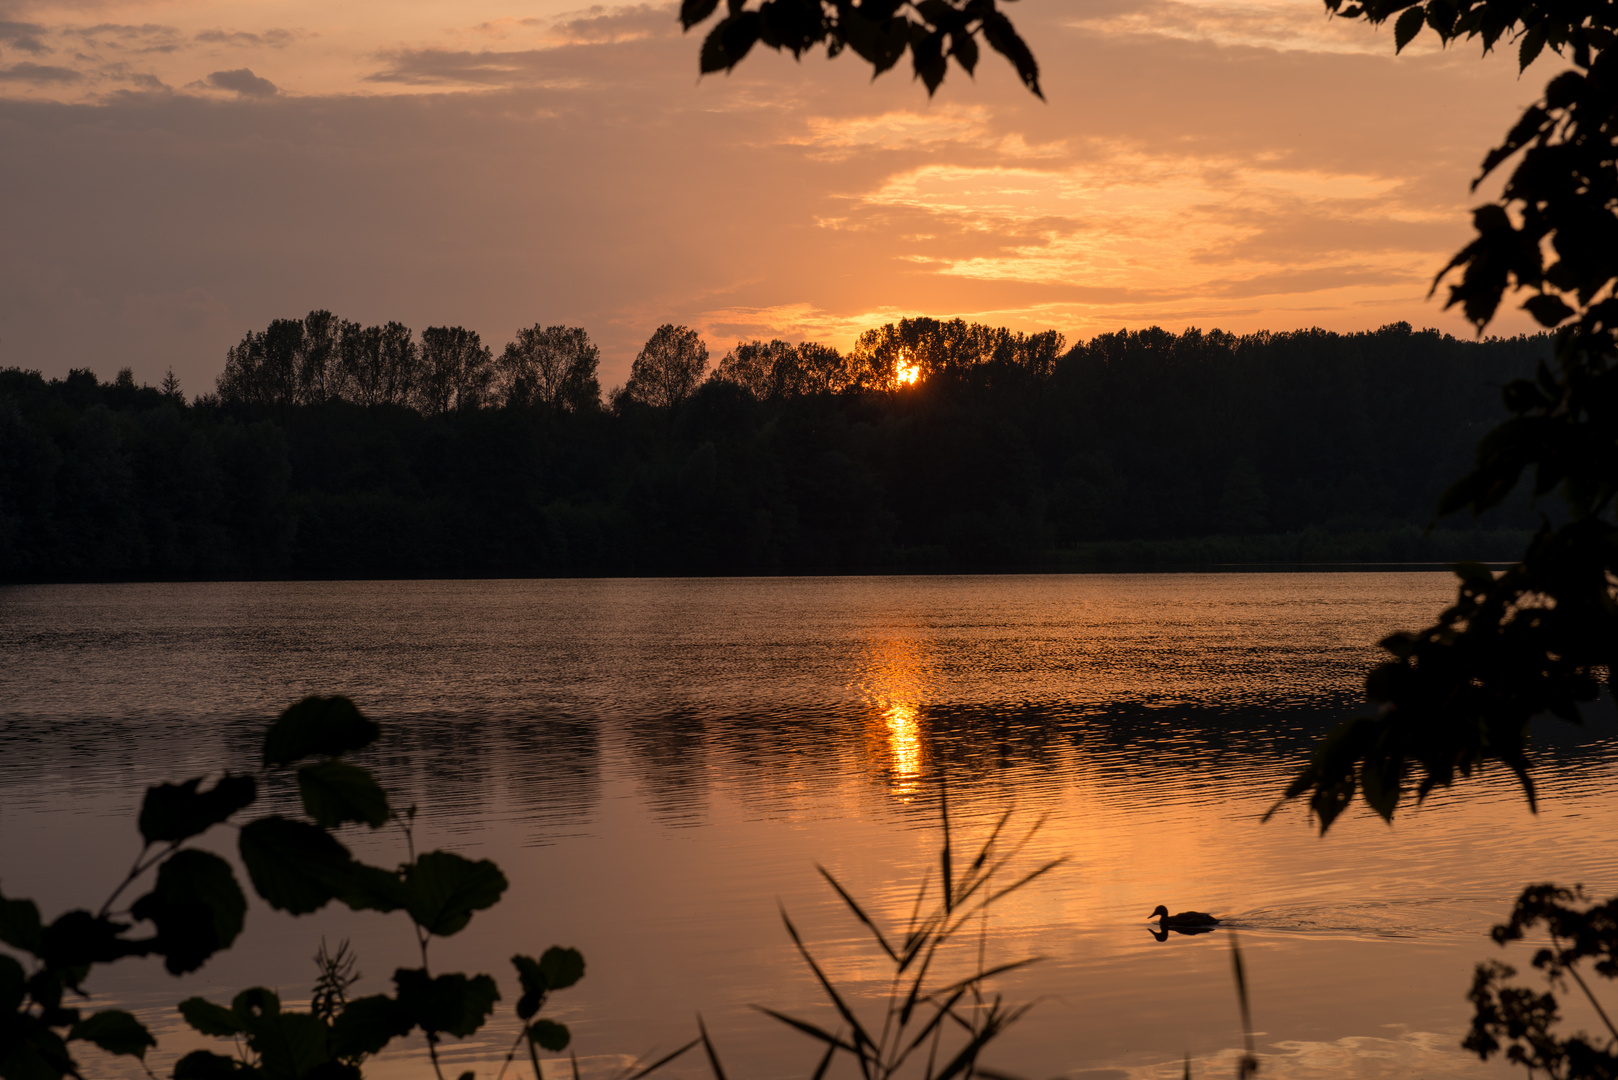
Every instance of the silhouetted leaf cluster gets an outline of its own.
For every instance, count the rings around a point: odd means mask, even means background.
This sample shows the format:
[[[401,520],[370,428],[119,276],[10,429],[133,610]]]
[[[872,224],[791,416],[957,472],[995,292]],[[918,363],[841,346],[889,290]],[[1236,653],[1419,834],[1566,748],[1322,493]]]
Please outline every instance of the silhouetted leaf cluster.
[[[1527,932],[1543,924],[1552,944],[1536,951],[1532,962],[1552,988],[1564,988],[1570,980],[1590,1002],[1607,1033],[1593,1036],[1582,1031],[1563,1036],[1557,1032],[1562,1019],[1556,995],[1509,984],[1517,969],[1499,962],[1479,963],[1468,996],[1474,1007],[1471,1029],[1463,1045],[1485,1061],[1504,1050],[1506,1059],[1555,1080],[1593,1080],[1618,1076],[1618,1031],[1579,971],[1586,960],[1597,974],[1608,980],[1618,978],[1618,899],[1592,906],[1571,906],[1585,900],[1582,890],[1544,884],[1527,887],[1517,901],[1508,922],[1491,930],[1498,944],[1522,940]]]
[[[1445,41],[1478,38],[1487,50],[1505,38],[1517,39],[1523,69],[1548,45],[1572,63],[1484,161],[1480,181],[1512,158],[1520,158],[1498,201],[1475,210],[1476,237],[1438,276],[1461,271],[1448,296],[1482,330],[1511,288],[1535,290],[1523,306],[1544,326],[1555,327],[1554,358],[1503,388],[1509,418],[1480,440],[1472,469],[1444,493],[1439,510],[1484,512],[1504,502],[1526,476],[1533,497],[1557,496],[1564,509],[1554,521],[1546,516],[1517,564],[1498,576],[1479,566],[1459,566],[1459,600],[1425,631],[1392,635],[1382,643],[1393,658],[1370,674],[1366,692],[1377,713],[1347,723],[1323,742],[1286,797],[1307,797],[1324,830],[1360,791],[1375,812],[1389,819],[1408,788],[1419,799],[1492,761],[1513,771],[1533,805],[1528,738],[1529,720],[1546,713],[1573,723],[1618,673],[1618,527],[1613,520],[1618,488],[1618,227],[1618,56],[1611,51],[1618,25],[1614,5],[1576,0],[1429,0],[1425,3],[1326,0],[1329,10],[1378,22],[1397,16],[1396,44],[1400,49],[1427,25]]]
[[[278,994],[259,986],[240,992],[227,1007],[194,996],[178,1006],[187,1023],[205,1035],[239,1040],[238,1056],[195,1050],[176,1062],[173,1080],[358,1080],[362,1060],[413,1030],[424,1032],[437,1071],[437,1044],[442,1036],[467,1037],[483,1027],[501,994],[490,975],[432,974],[427,965],[429,940],[455,935],[500,899],[508,883],[494,863],[436,850],[415,856],[409,823],[415,808],[399,817],[369,771],[341,759],[374,743],[381,730],[344,697],[309,697],[287,709],[266,733],[262,756],[267,771],[294,767],[303,810],[311,821],[271,814],[240,825],[237,849],[255,891],[273,907],[295,914],[313,913],[336,899],[354,910],[405,911],[415,927],[422,966],[394,971],[395,993],[348,999],[347,990],[358,977],[345,944],[334,957],[320,949],[321,978],[308,1012],[283,1009]],[[93,966],[132,956],[158,955],[173,975],[195,972],[243,931],[248,902],[229,862],[214,854],[181,845],[249,808],[259,792],[255,777],[227,773],[204,790],[204,778],[149,787],[138,820],[145,847],[100,911],[72,910],[44,925],[33,901],[0,897],[0,941],[35,959],[32,973],[11,956],[0,955],[0,1075],[7,1080],[51,1080],[80,1075],[67,1044],[82,1039],[111,1053],[142,1058],[157,1041],[130,1013],[108,1009],[87,1016],[63,1004],[64,993],[80,993]],[[569,1041],[566,1027],[536,1016],[551,991],[574,985],[585,973],[578,951],[553,947],[537,961],[519,954],[512,959],[524,992],[517,1008],[521,1041],[559,1050]],[[413,858],[391,870],[356,861],[333,832],[349,822],[378,828],[396,820],[404,830]],[[156,870],[152,888],[122,912],[113,909],[118,896]]]
[[[970,76],[975,72],[980,53],[978,37],[1010,62],[1025,86],[1042,100],[1037,60],[994,0],[792,0],[764,0],[751,9],[744,0],[726,0],[726,9],[705,38],[698,63],[703,74],[734,68],[757,43],[797,56],[823,45],[829,58],[850,50],[870,64],[875,77],[897,64],[909,50],[916,78],[924,82],[930,97],[944,79],[951,59]],[[707,20],[719,9],[719,0],[682,0],[679,18],[686,31]]]

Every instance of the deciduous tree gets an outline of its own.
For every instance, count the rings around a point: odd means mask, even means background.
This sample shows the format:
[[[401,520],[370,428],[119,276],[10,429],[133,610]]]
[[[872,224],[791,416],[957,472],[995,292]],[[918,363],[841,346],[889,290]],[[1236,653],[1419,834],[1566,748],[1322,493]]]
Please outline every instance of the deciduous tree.
[[[633,361],[630,377],[624,388],[624,394],[631,400],[656,407],[671,407],[679,404],[691,395],[700,383],[707,367],[708,351],[696,331],[688,327],[664,324],[656,330]]]
[[[575,411],[598,407],[600,395],[598,373],[600,354],[583,327],[543,326],[536,324],[518,331],[516,339],[507,345],[498,362],[497,392],[501,399],[512,404],[542,404],[555,408]]]
[[[454,408],[478,407],[487,399],[494,373],[491,350],[482,344],[479,334],[461,327],[430,327],[422,332],[420,346],[421,376],[415,390],[414,404],[424,414],[442,413]]]

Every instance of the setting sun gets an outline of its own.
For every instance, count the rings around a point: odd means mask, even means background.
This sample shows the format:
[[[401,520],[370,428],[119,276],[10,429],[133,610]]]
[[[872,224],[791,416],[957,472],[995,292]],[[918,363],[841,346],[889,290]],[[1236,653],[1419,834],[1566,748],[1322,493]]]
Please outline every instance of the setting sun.
[[[919,366],[913,362],[901,362],[897,369],[897,383],[902,386],[913,385],[919,380],[920,372]]]

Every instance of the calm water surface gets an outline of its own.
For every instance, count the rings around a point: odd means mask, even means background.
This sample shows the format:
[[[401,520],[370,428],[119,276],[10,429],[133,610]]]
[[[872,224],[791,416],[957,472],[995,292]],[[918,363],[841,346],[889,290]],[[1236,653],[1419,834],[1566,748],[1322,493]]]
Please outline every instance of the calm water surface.
[[[1265,1076],[1385,1077],[1501,1074],[1459,1052],[1471,965],[1498,952],[1484,936],[1524,883],[1551,878],[1617,893],[1618,750],[1609,724],[1544,752],[1538,817],[1501,777],[1440,795],[1388,828],[1358,809],[1322,840],[1296,806],[1258,823],[1322,729],[1354,709],[1379,636],[1425,623],[1452,595],[1446,574],[1298,574],[55,586],[0,588],[0,879],[8,896],[35,896],[47,913],[99,903],[138,848],[133,819],[144,784],[225,766],[251,768],[266,719],[304,693],[347,693],[387,727],[384,742],[363,757],[403,803],[419,803],[423,842],[497,860],[512,882],[504,902],[434,949],[436,968],[494,973],[508,997],[483,1037],[455,1047],[452,1064],[491,1077],[512,1031],[509,955],[566,943],[585,952],[587,979],[555,999],[588,1076],[604,1078],[639,1054],[689,1039],[700,1011],[737,1080],[808,1076],[815,1047],[749,1007],[761,1003],[836,1026],[779,922],[784,904],[835,980],[869,1005],[886,992],[885,967],[814,870],[826,865],[882,920],[902,921],[938,854],[938,778],[947,772],[957,830],[972,841],[1007,807],[1024,823],[1049,815],[1018,865],[1066,855],[1064,867],[995,910],[986,945],[991,962],[1038,954],[1043,962],[996,982],[1007,999],[1039,1004],[988,1056],[993,1067],[1030,1077],[1179,1077],[1186,1052],[1200,1074],[1228,1070],[1241,1038],[1226,933],[1156,942],[1143,921],[1155,904],[1215,911],[1240,929]],[[394,967],[415,964],[404,919],[331,910],[297,920],[257,906],[237,947],[180,981],[141,961],[105,969],[92,984],[102,1001],[135,1007],[163,1038],[156,1070],[197,1045],[171,1007],[194,992],[222,1000],[256,982],[305,999],[319,939],[352,938],[365,976],[356,993],[383,992]],[[351,840],[373,862],[403,859],[402,837],[388,829]],[[417,1047],[377,1062],[381,1077],[423,1074]],[[706,1075],[695,1060],[670,1075]]]

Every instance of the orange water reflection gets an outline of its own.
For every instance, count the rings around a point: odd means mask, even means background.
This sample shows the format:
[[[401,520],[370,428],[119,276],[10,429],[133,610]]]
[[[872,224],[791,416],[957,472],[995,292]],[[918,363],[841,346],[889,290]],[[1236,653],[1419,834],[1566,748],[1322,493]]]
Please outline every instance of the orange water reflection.
[[[924,721],[920,704],[928,698],[933,681],[920,641],[902,628],[894,636],[871,642],[863,659],[856,685],[868,708],[865,748],[868,769],[886,775],[888,795],[908,801],[920,794],[927,757]]]
[[[510,997],[509,954],[571,944],[589,958],[589,976],[553,1006],[575,1032],[584,1080],[611,1080],[645,1049],[681,1045],[701,1008],[733,1075],[795,1075],[800,1051],[754,1003],[837,1023],[781,926],[782,905],[857,1009],[885,1001],[888,968],[814,867],[825,865],[885,928],[902,927],[939,855],[937,777],[947,763],[957,851],[972,851],[1008,806],[1022,823],[1051,813],[1021,866],[1067,855],[1062,869],[995,906],[988,961],[1047,958],[996,983],[1011,1002],[1039,1001],[989,1063],[1017,1075],[1153,1080],[1183,1073],[1230,1075],[1240,1037],[1225,934],[1153,942],[1144,919],[1155,903],[1216,912],[1241,932],[1266,1078],[1500,1077],[1460,1050],[1472,964],[1502,955],[1485,935],[1527,880],[1582,881],[1600,896],[1618,892],[1618,858],[1606,840],[1618,819],[1618,751],[1547,756],[1540,815],[1529,815],[1508,776],[1442,792],[1389,827],[1358,806],[1323,841],[1295,806],[1265,825],[1259,819],[1361,679],[1379,628],[1414,625],[1453,594],[1445,575],[1216,575],[1212,576],[331,583],[12,589],[0,595],[0,702],[0,873],[52,913],[82,902],[91,887],[77,873],[129,853],[132,789],[222,764],[251,769],[264,716],[301,693],[351,689],[384,720],[392,741],[367,762],[402,803],[421,804],[418,841],[496,860],[512,882],[506,898],[455,939],[447,964],[495,974]],[[185,983],[130,965],[94,988],[163,1031],[161,1070],[186,1044],[172,1004],[194,992],[218,1001],[257,981],[302,1001],[318,934],[353,939],[374,994],[406,947],[397,918],[330,907],[314,919],[256,909],[238,946]],[[496,1074],[512,1029],[494,1023],[448,1050],[456,1069]],[[419,1078],[422,1045],[410,1042],[367,1065],[375,1080]],[[344,835],[365,860],[387,866],[403,858],[395,831]],[[701,1057],[670,1065],[667,1080],[712,1080]],[[128,1058],[97,1073],[146,1080]],[[258,643],[242,649],[243,612]]]

